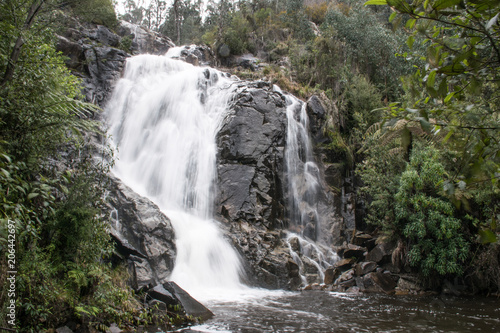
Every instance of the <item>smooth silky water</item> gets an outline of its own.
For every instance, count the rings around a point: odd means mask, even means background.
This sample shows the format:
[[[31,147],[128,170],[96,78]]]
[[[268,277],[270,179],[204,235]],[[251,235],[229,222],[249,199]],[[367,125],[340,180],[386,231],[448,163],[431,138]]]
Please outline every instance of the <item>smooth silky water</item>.
[[[216,135],[228,111],[227,105],[233,93],[234,80],[213,69],[195,67],[164,56],[141,55],[128,59],[123,77],[119,80],[106,109],[106,117],[112,142],[117,149],[118,158],[113,172],[138,193],[151,199],[170,218],[176,234],[177,256],[171,279],[215,312],[215,318],[190,330],[206,332],[417,332],[426,330],[436,332],[492,331],[500,325],[497,299],[472,299],[396,297],[381,295],[351,295],[313,291],[300,293],[249,288],[240,282],[243,274],[240,258],[224,237],[212,215],[214,184],[216,173]],[[303,221],[303,214],[314,212],[313,199],[317,190],[316,167],[309,157],[310,153],[302,148],[303,157],[299,157],[300,145],[305,139],[306,120],[300,102],[289,98],[288,116],[298,121],[289,123],[297,128],[289,128],[290,144],[296,146],[296,152],[287,147],[287,166],[291,183],[293,213],[297,216],[296,228],[301,231],[308,227]],[[327,262],[336,259],[327,255]],[[297,200],[301,196],[306,200]]]

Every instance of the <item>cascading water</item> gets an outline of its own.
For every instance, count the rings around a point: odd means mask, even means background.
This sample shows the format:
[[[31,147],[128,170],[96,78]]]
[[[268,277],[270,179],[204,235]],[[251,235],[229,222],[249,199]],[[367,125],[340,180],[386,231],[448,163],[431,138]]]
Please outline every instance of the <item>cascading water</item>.
[[[318,212],[317,205],[319,200],[320,182],[320,176],[319,169],[314,160],[308,128],[309,122],[306,110],[306,104],[292,96],[286,94],[287,106],[287,140],[285,154],[288,182],[288,214],[290,221],[290,233],[287,239],[291,256],[299,266],[303,283],[322,282],[324,278],[323,271],[339,259],[337,255],[327,247],[316,244],[321,228],[320,224],[321,220]],[[314,267],[317,272],[312,279],[308,279],[305,273],[304,260],[308,261],[309,265]],[[292,240],[295,245],[291,244]]]
[[[152,199],[170,219],[176,234],[177,257],[171,279],[198,297],[201,291],[212,288],[241,288],[240,279],[242,268],[238,255],[224,239],[212,217],[213,190],[216,167],[216,151],[215,136],[227,112],[227,104],[233,91],[231,85],[233,81],[217,70],[200,68],[163,56],[141,55],[128,59],[123,77],[117,84],[106,111],[110,134],[119,154],[114,171],[123,181],[137,192]]]

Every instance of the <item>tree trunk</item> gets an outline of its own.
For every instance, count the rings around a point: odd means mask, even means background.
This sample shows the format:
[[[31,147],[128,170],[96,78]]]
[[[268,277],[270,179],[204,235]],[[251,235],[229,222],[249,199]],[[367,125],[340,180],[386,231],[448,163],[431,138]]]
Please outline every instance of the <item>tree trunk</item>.
[[[1,82],[0,87],[2,87],[8,82],[12,79],[14,72],[15,67],[20,56],[22,48],[25,42],[23,38],[23,33],[29,30],[33,24],[37,15],[40,11],[42,7],[46,0],[34,0],[29,10],[25,21],[17,39],[8,62],[7,67],[4,74]]]
[[[181,26],[180,15],[179,10],[180,0],[174,0],[174,7],[175,21],[177,37],[176,40],[176,44],[178,45],[180,44],[181,36]]]

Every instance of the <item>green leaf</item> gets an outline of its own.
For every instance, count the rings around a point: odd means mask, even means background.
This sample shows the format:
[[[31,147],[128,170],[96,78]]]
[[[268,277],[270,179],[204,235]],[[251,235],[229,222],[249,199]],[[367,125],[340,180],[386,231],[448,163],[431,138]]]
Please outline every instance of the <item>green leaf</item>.
[[[411,143],[411,133],[409,129],[405,127],[402,131],[401,134],[401,144],[403,149],[406,150],[408,150],[407,149]]]
[[[40,195],[38,194],[40,193],[31,193],[29,194],[28,195],[28,200],[30,200]]]
[[[463,0],[439,0],[434,4],[433,8],[437,10],[439,10],[447,8],[460,4],[460,2]]]
[[[7,178],[10,178],[10,173],[6,170],[2,168],[0,170]]]
[[[486,229],[482,230],[479,230],[478,235],[479,233],[479,238],[482,244],[495,243],[497,242],[497,237],[495,233],[490,230]]]
[[[433,72],[429,73],[427,80],[427,86],[431,88],[434,86],[436,74],[438,72],[434,71],[431,71]]]
[[[412,13],[413,11],[409,4],[404,0],[387,0],[386,2],[388,5],[393,7],[402,13]]]
[[[488,30],[492,28],[493,26],[498,20],[500,13],[496,13],[498,14],[496,15],[490,20],[488,22],[486,26],[487,31]]]
[[[393,12],[393,14],[392,12],[389,18],[389,22],[391,23],[393,21],[397,14],[397,12]]]
[[[365,6],[370,5],[387,5],[387,0],[370,0],[364,3]]]
[[[410,49],[412,49],[412,47],[414,43],[414,36],[412,35],[410,36],[409,36],[407,40],[407,44]]]
[[[444,103],[447,104],[455,94],[455,92],[451,92],[453,93],[448,94],[444,100]]]
[[[428,121],[423,118],[422,118],[418,121],[420,121],[420,124],[422,128],[425,132],[430,133],[431,131],[431,125]]]

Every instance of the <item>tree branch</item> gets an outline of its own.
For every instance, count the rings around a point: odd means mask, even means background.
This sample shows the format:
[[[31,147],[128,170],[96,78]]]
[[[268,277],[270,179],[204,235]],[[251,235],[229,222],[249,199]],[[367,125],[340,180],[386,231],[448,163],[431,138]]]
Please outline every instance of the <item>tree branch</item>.
[[[4,87],[6,83],[12,79],[14,72],[15,67],[19,59],[21,52],[23,44],[24,46],[25,41],[23,37],[23,33],[31,28],[34,22],[37,15],[40,11],[42,7],[46,0],[34,0],[28,12],[26,19],[17,39],[10,57],[8,61],[8,64],[0,84],[0,88]]]

